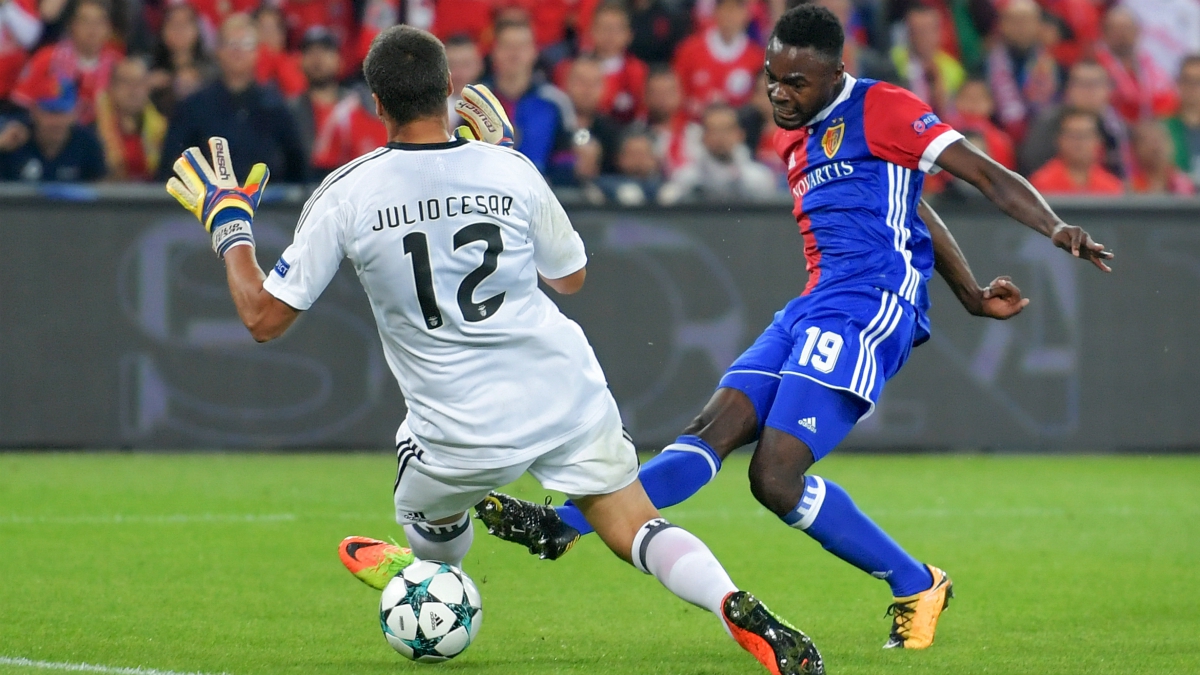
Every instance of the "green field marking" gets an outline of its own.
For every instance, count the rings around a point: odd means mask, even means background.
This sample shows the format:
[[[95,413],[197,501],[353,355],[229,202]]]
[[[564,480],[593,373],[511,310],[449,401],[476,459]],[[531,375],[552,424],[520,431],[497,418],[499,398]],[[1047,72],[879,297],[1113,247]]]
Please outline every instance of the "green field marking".
[[[588,537],[560,562],[537,561],[516,546],[489,538],[481,529],[464,567],[484,593],[484,621],[479,640],[458,659],[435,667],[407,663],[391,651],[379,632],[375,593],[352,578],[337,561],[336,544],[348,534],[403,539],[390,514],[394,459],[374,454],[332,455],[0,454],[0,657],[178,672],[280,675],[452,672],[488,674],[612,673],[747,674],[764,672],[726,637],[714,617],[674,598]],[[815,637],[833,675],[933,673],[1200,674],[1200,457],[839,456],[821,462],[818,473],[840,482],[869,514],[918,557],[949,571],[958,596],[942,621],[937,644],[928,652],[885,652],[887,587],[827,554],[800,532],[787,528],[753,501],[746,484],[747,456],[732,456],[712,486],[664,515],[704,538],[738,583]],[[526,478],[510,488],[522,497],[541,499],[546,493]],[[49,670],[0,663],[0,674],[28,675]]]

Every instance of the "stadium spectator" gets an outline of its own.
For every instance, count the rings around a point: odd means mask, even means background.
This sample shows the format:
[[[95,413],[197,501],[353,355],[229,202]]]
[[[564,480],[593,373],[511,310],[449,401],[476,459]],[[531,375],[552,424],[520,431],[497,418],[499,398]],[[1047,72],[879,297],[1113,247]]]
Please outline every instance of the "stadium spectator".
[[[155,176],[158,168],[163,140],[167,129],[167,121],[152,105],[149,98],[150,89],[149,72],[146,62],[137,56],[121,60],[114,68],[108,89],[102,93],[97,106],[97,133],[103,147],[108,179],[124,181],[147,181]]]
[[[673,65],[683,89],[684,109],[697,120],[709,105],[721,102],[736,107],[748,103],[756,74],[763,68],[764,50],[750,40],[746,33],[751,16],[747,0],[718,0],[714,13],[714,25],[706,31],[692,35],[679,46],[674,57]]]
[[[492,56],[492,79],[489,84],[501,102],[516,128],[516,149],[526,155],[541,172],[547,173],[553,162],[565,166],[571,163],[571,142],[575,127],[574,113],[569,101],[563,92],[549,84],[535,81],[534,68],[538,56],[532,28],[526,21],[501,21],[496,25]]]
[[[745,134],[746,143],[754,158],[770,168],[782,179],[786,174],[786,167],[774,145],[774,136],[778,128],[774,121],[773,110],[767,90],[765,72],[760,72],[755,84],[754,94],[750,102],[738,109],[738,120]]]
[[[1140,29],[1137,19],[1131,11],[1121,6],[1109,11],[1105,17],[1102,43],[1096,48],[1096,58],[1107,71],[1114,87],[1113,104],[1120,115],[1130,124],[1143,120],[1173,114],[1178,105],[1178,95],[1171,79],[1140,44]]]
[[[1128,140],[1128,127],[1110,103],[1112,87],[1106,72],[1096,61],[1084,60],[1077,63],[1071,68],[1061,105],[1051,107],[1043,111],[1034,122],[1020,148],[1018,162],[1023,174],[1029,175],[1052,157],[1055,151],[1055,141],[1064,111],[1070,109],[1086,111],[1096,115],[1099,121],[1103,147],[1101,161],[1106,170],[1120,177],[1126,177],[1133,162]]]
[[[1193,55],[1184,60],[1181,66],[1178,82],[1181,99],[1180,109],[1177,115],[1167,120],[1166,124],[1173,138],[1176,166],[1192,177],[1193,182],[1200,184],[1200,55]]]
[[[233,14],[222,25],[217,49],[218,79],[178,104],[170,122],[163,149],[164,160],[159,166],[159,177],[164,180],[171,175],[173,162],[188,146],[207,147],[208,137],[221,136],[228,140],[234,160],[234,168],[238,178],[244,178],[254,163],[265,162],[276,180],[301,184],[307,177],[307,165],[296,125],[281,95],[272,87],[262,87],[255,82],[256,56],[258,45],[255,24],[246,14]]]
[[[614,171],[621,129],[621,125],[602,110],[603,99],[606,92],[606,82],[601,62],[594,56],[581,56],[568,63],[569,67],[565,89],[575,112],[577,128],[575,135],[575,145],[580,146],[593,139],[599,144],[602,155],[601,172],[610,172]]]
[[[1120,0],[1120,5],[1134,14],[1139,21],[1143,38],[1141,45],[1165,73],[1173,77],[1177,75],[1184,60],[1188,55],[1200,54],[1200,0]]]
[[[692,121],[683,107],[682,89],[674,71],[664,67],[660,67],[650,73],[647,83],[647,108],[648,132],[654,140],[655,154],[668,176],[690,162],[700,144],[701,127]]]
[[[853,31],[855,6],[851,0],[815,0],[813,4],[829,9],[841,22],[846,32],[843,53],[843,61],[847,72],[857,77],[863,77],[885,81],[907,87],[907,83],[898,72],[891,59],[869,46],[860,31]]]
[[[1196,191],[1189,177],[1174,165],[1174,150],[1171,138],[1163,123],[1157,120],[1145,120],[1132,128],[1132,145],[1135,162],[1130,179],[1131,192],[1147,194],[1167,194],[1181,196],[1190,196]]]
[[[1100,27],[1101,7],[1092,0],[1038,0],[1051,21],[1050,27],[1058,33],[1055,43],[1049,47],[1051,53],[1060,66],[1069,67],[1082,58],[1089,57],[1093,47],[1100,38]]]
[[[1057,65],[1041,43],[1042,22],[1041,9],[1033,0],[1011,0],[1001,11],[999,27],[1000,41],[991,50],[987,59],[988,81],[997,105],[997,116],[1002,127],[1016,140],[1022,139],[1028,124],[1038,112],[1052,102],[1057,94],[1059,74]]]
[[[43,47],[36,52],[22,73],[12,93],[13,101],[25,107],[32,107],[39,89],[47,81],[70,82],[75,86],[77,106],[75,122],[89,127],[95,120],[95,105],[99,93],[106,88],[112,68],[121,57],[121,52],[109,45],[112,30],[109,7],[104,0],[78,0],[69,20],[68,36],[54,44]]]
[[[1101,148],[1099,121],[1095,114],[1087,111],[1070,109],[1062,115],[1056,143],[1058,155],[1030,177],[1031,184],[1045,195],[1073,194],[1118,195],[1124,193],[1124,186],[1119,178],[1105,170],[1097,159]]]
[[[632,39],[629,49],[630,53],[650,65],[669,64],[676,48],[689,34],[691,27],[691,20],[686,8],[681,8],[678,3],[668,2],[664,0],[634,0],[630,4],[630,22],[632,33]]]
[[[356,31],[353,0],[279,0],[279,6],[282,12],[287,31],[287,44],[298,45],[311,27],[324,27],[332,32],[337,38],[339,47],[347,51],[343,55],[344,60],[348,62],[353,60],[357,50],[350,47]]]
[[[484,73],[484,61],[478,46],[468,35],[456,35],[445,41],[445,46],[453,90],[447,101],[451,128],[460,126],[463,122],[456,112],[454,107],[461,99],[461,90],[466,85],[479,83]]]
[[[965,78],[965,72],[961,64],[952,56],[940,47],[942,17],[936,8],[924,5],[916,5],[909,10],[905,18],[907,44],[898,44],[891,50],[891,57],[897,70],[908,82],[910,90],[929,105],[937,114],[946,115],[950,109],[950,102]]]
[[[753,160],[744,142],[746,136],[738,123],[736,110],[725,102],[710,105],[702,117],[703,132],[701,149],[694,160],[674,173],[659,193],[660,203],[669,204],[696,197],[719,200],[736,199],[760,200],[776,194],[776,176],[768,167]]]
[[[39,182],[84,182],[100,180],[106,174],[103,152],[93,132],[77,123],[79,105],[76,85],[69,80],[44,79],[26,90],[32,101],[29,112],[32,123],[32,131],[27,141],[19,148],[0,154],[0,180]]]
[[[634,124],[620,138],[619,150],[615,163],[615,171],[601,176],[596,182],[607,199],[624,206],[636,206],[655,201],[664,181],[662,168],[655,154],[654,140],[644,127]]]
[[[342,53],[336,37],[331,31],[320,26],[309,29],[301,44],[301,65],[309,88],[292,103],[293,115],[309,161],[311,180],[321,180],[331,171],[359,156],[387,143],[387,134],[383,124],[375,114],[373,101],[364,90],[341,88],[338,77],[342,69]]]
[[[629,16],[623,5],[610,1],[597,7],[591,25],[591,35],[594,53],[603,69],[604,89],[599,108],[623,125],[644,116],[644,98],[648,67],[641,60],[626,53],[632,38]]]
[[[213,48],[217,44],[219,28],[230,15],[237,14],[250,14],[260,5],[260,0],[166,0],[170,6],[187,4],[193,7],[198,17],[203,39],[207,48]]]
[[[214,75],[215,68],[208,56],[202,36],[200,19],[194,8],[187,4],[176,4],[166,7],[151,63],[151,98],[159,112],[168,117],[173,113],[175,103],[192,94]]]
[[[959,89],[954,101],[954,113],[948,118],[953,121],[953,126],[965,134],[973,132],[983,139],[987,154],[1004,166],[1012,170],[1016,170],[1016,155],[1012,139],[992,121],[994,110],[994,102],[986,83],[982,80],[972,79],[966,81]]]
[[[997,22],[997,7],[1002,7],[1006,3],[993,0],[891,0],[885,3],[887,10],[887,22],[895,25],[901,23],[912,8],[924,5],[936,9],[941,17],[941,50],[955,58],[969,71],[979,70],[985,63],[985,38],[991,34]]]
[[[259,45],[256,59],[256,78],[259,84],[276,86],[286,98],[292,98],[304,92],[308,85],[300,64],[300,56],[288,50],[288,37],[283,15],[277,7],[264,4],[257,9],[254,15]],[[309,30],[329,30],[321,26],[317,26]]]
[[[8,98],[29,56],[29,51],[35,47],[42,33],[42,25],[37,0],[0,0],[0,100]]]

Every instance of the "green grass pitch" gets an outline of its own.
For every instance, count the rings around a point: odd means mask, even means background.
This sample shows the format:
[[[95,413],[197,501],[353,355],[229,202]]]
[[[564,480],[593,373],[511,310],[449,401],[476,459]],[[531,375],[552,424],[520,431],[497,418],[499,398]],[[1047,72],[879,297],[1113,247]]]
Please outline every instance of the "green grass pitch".
[[[408,663],[389,649],[377,626],[377,593],[356,582],[339,564],[335,547],[344,535],[403,536],[391,520],[390,493],[395,461],[383,455],[284,455],[0,454],[0,661],[3,675],[50,671],[12,664],[11,659],[234,675],[451,673],[508,674],[595,673],[751,674],[763,671],[725,636],[715,618],[678,600],[610,554],[591,536],[560,562],[542,562],[479,531],[465,567],[483,590],[485,617],[479,640],[458,659],[435,667]],[[958,596],[944,616],[934,648],[923,652],[885,651],[887,586],[838,561],[758,507],[747,490],[745,455],[732,457],[714,484],[665,515],[705,539],[736,580],[814,636],[833,675],[1013,673],[1054,674],[1200,674],[1200,459],[982,456],[836,456],[820,464],[821,474],[841,482],[868,513],[918,556],[950,571]],[[545,494],[528,478],[511,489],[531,499]]]

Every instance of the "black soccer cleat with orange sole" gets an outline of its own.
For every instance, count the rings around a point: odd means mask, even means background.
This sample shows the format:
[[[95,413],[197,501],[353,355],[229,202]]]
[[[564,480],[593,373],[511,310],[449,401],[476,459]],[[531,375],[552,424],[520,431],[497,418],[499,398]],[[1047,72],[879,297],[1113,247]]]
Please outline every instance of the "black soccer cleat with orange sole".
[[[722,617],[735,640],[761,663],[773,675],[825,675],[825,670],[821,655],[809,637],[774,614],[760,601],[748,592],[736,591],[727,595],[722,604]]]

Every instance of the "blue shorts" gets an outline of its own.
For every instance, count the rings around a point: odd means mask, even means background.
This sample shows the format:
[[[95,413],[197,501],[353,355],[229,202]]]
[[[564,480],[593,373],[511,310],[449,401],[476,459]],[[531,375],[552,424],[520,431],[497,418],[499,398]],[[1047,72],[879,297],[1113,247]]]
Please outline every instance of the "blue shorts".
[[[894,293],[871,287],[833,289],[796,298],[776,314],[771,326],[728,369],[718,386],[740,390],[754,402],[760,429],[765,425],[797,437],[808,446],[818,461],[840,443],[859,420],[871,414],[887,380],[896,374],[907,359],[918,336],[918,310]]]

